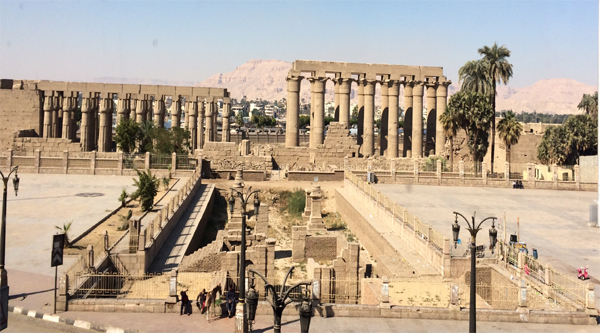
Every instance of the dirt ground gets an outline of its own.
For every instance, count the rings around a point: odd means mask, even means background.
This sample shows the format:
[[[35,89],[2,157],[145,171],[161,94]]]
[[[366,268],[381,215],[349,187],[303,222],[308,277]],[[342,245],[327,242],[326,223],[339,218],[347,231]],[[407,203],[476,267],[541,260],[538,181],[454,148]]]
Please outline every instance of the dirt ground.
[[[95,249],[103,249],[104,245],[103,239],[105,232],[108,232],[109,244],[112,245],[125,233],[128,228],[128,221],[125,219],[130,209],[132,212],[132,218],[141,217],[144,213],[141,208],[138,200],[132,200],[124,207],[122,207],[106,220],[97,226],[82,238],[64,249],[65,255],[76,255],[83,254],[86,250],[88,245],[92,245]],[[169,186],[169,190],[166,190],[161,182],[159,189],[155,198],[155,205],[180,179],[171,179]],[[116,197],[115,199],[115,208],[119,205]],[[111,212],[107,210],[107,215]]]

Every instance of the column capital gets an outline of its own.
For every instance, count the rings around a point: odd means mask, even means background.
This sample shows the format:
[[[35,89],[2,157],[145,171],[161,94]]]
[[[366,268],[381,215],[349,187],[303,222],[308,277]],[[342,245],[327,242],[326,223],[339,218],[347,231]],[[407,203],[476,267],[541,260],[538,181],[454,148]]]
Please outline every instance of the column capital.
[[[89,112],[89,107],[90,99],[86,97],[82,97],[82,102],[81,111],[82,113],[86,113]]]
[[[315,82],[325,82],[330,79],[327,77],[320,77],[310,76],[312,77],[308,77],[307,80],[312,83]]]
[[[99,104],[99,112],[102,113],[107,113],[109,108],[109,99],[107,98],[102,98]]]
[[[69,111],[73,110],[73,98],[71,97],[63,97],[63,110],[65,111]]]
[[[55,95],[54,97],[53,95],[53,106],[54,110],[59,110],[61,106],[60,103],[62,100],[59,96]]]
[[[54,103],[52,96],[46,96],[44,97],[44,101],[43,110],[45,111],[49,111],[53,110],[53,101]]]

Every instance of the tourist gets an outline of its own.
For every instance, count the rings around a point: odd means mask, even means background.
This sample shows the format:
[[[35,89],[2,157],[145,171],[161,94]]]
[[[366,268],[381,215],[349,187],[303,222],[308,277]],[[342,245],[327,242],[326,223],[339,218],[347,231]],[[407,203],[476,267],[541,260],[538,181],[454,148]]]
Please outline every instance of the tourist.
[[[235,311],[235,303],[236,295],[233,287],[230,287],[230,288],[226,295],[227,304],[227,308],[229,315],[229,317],[232,317],[234,315]]]
[[[205,310],[205,304],[207,296],[205,289],[203,289],[202,292],[200,292],[196,300],[197,305],[201,314],[203,314]]]
[[[189,299],[187,295],[186,291],[181,291],[180,296],[181,294],[181,300],[180,315],[185,314],[191,315],[190,314],[191,311],[188,310],[189,304]]]

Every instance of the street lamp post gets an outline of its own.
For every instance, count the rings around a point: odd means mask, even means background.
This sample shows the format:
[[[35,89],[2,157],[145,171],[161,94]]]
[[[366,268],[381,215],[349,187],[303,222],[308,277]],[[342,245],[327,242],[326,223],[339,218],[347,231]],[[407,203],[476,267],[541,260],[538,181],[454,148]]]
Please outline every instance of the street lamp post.
[[[245,333],[247,332],[247,310],[245,306],[245,263],[246,241],[246,206],[251,196],[254,195],[254,215],[257,216],[259,212],[260,202],[258,198],[258,194],[259,190],[252,191],[252,187],[249,187],[245,194],[243,190],[239,191],[234,188],[231,188],[231,195],[229,201],[229,207],[230,213],[234,213],[235,199],[236,194],[240,200],[242,205],[242,222],[241,243],[239,277],[239,290],[238,303],[242,309],[242,315],[241,322],[239,322],[239,315],[236,313],[236,331],[241,331]]]
[[[486,221],[492,219],[492,226],[489,230],[490,243],[490,247],[492,250],[492,254],[496,243],[497,235],[497,231],[494,224],[497,217],[490,217],[483,219],[475,228],[475,214],[472,216],[471,223],[461,214],[457,212],[453,212],[455,215],[455,220],[452,226],[453,238],[455,245],[455,249],[458,241],[460,226],[458,223],[458,216],[460,216],[464,219],[468,226],[468,230],[471,235],[471,241],[470,245],[471,249],[471,265],[470,288],[470,306],[469,329],[469,333],[476,333],[476,254],[476,236],[479,230],[481,230],[480,226]]]
[[[19,184],[19,178],[17,173],[18,169],[18,166],[16,166],[9,172],[8,176],[5,177],[3,173],[0,170],[0,175],[2,178],[4,186],[3,193],[2,219],[2,223],[0,229],[0,287],[4,287],[8,285],[7,280],[7,272],[5,268],[5,253],[6,225],[6,217],[7,195],[8,180],[10,179],[12,173],[14,172],[13,183],[15,194],[17,196]]]

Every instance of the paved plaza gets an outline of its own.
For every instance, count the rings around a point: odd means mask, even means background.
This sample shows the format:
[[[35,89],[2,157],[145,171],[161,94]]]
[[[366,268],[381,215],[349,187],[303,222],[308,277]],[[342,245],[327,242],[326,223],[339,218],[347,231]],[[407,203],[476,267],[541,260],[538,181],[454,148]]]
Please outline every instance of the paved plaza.
[[[457,211],[469,218],[476,212],[476,222],[493,215],[501,219],[506,211],[507,227],[507,235],[517,232],[517,218],[520,218],[520,239],[528,244],[531,253],[531,248],[537,248],[539,257],[542,262],[547,262],[566,272],[571,272],[576,276],[576,268],[589,265],[590,275],[600,277],[600,258],[598,250],[598,240],[600,236],[600,229],[587,227],[589,207],[597,197],[597,192],[584,192],[545,190],[525,190],[492,188],[395,185],[375,185],[377,189],[439,232],[452,239],[451,225],[454,220],[453,211]],[[478,244],[489,243],[488,230],[491,224],[486,222],[483,230],[478,235]],[[461,238],[464,242],[468,240],[468,232],[465,224],[461,224]],[[503,234],[499,233],[498,237],[502,240]]]

